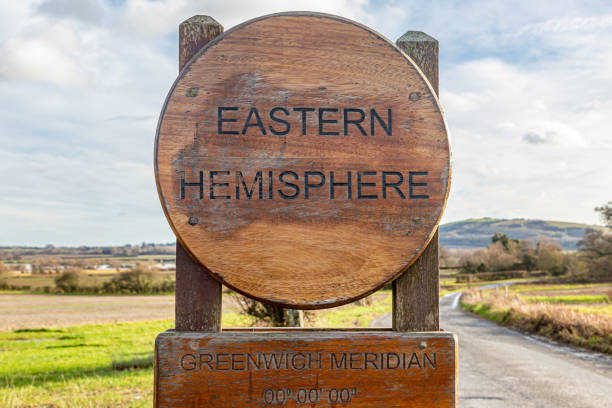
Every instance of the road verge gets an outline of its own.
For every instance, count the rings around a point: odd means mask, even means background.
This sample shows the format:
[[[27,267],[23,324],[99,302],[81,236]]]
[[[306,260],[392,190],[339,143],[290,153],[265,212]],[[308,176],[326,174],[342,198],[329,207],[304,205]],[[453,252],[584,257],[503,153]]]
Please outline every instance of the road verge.
[[[502,325],[509,326],[522,331],[543,336],[560,342],[590,349],[612,355],[612,318],[605,316],[580,312],[553,304],[539,303],[530,303],[518,296],[495,292],[477,291],[466,291],[461,298],[460,302],[463,309],[484,317]]]

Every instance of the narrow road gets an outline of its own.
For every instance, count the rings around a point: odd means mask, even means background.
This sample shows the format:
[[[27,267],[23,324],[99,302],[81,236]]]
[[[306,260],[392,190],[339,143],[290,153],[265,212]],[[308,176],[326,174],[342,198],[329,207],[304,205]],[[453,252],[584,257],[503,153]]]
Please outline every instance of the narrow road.
[[[566,408],[612,407],[612,358],[596,353],[581,352],[508,329],[462,311],[458,305],[460,293],[444,296],[440,302],[441,328],[457,334],[459,343],[459,399],[461,408],[525,408],[538,407]],[[390,314],[377,318],[373,325],[387,327],[391,325]]]

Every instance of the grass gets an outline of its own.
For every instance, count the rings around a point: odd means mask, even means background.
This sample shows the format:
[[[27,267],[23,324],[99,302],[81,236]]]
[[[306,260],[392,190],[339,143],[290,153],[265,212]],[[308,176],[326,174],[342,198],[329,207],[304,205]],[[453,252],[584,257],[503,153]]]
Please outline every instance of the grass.
[[[492,291],[469,291],[462,296],[461,303],[463,308],[487,318],[498,323],[514,327],[520,330],[545,336],[557,341],[606,353],[612,354],[612,317],[608,315],[591,313],[587,311],[568,307],[564,304],[559,304],[539,302],[530,302],[521,296],[511,295],[507,296],[503,293]]]
[[[454,277],[450,278],[447,276],[440,279],[440,295],[451,293],[456,291],[469,289],[487,285],[495,283],[522,282],[537,279],[535,278],[518,278],[488,281],[463,282],[457,283]]]
[[[10,332],[0,333],[0,406],[5,407],[92,407],[113,406],[152,407],[153,363],[154,336],[173,326],[172,320],[156,321],[87,325],[45,329],[23,329]],[[223,326],[249,326],[253,321],[246,316],[236,313],[224,313]]]
[[[114,406],[118,405],[143,406],[151,401],[149,394],[152,382],[153,342],[156,335],[172,326],[172,321],[162,321],[76,326],[58,329],[23,329],[8,333],[0,333],[0,406],[41,406],[66,407],[89,406]],[[117,369],[133,360],[145,361],[146,369]]]
[[[20,275],[8,276],[0,281],[8,285],[11,289],[1,289],[0,294],[15,294],[19,293],[32,294],[54,294],[69,295],[102,294],[95,291],[95,288],[101,288],[103,284],[119,276],[120,272],[114,271],[80,270],[78,282],[80,287],[79,291],[75,292],[67,293],[54,292],[57,288],[54,280],[61,275],[55,274],[41,275],[37,274],[29,275]],[[157,284],[173,278],[173,273],[167,273],[154,271],[152,274],[152,283]],[[112,293],[116,295],[122,293]],[[158,292],[157,294],[163,294]]]
[[[392,298],[391,291],[381,291],[383,295],[379,295],[374,297],[370,305],[360,305],[352,304],[342,307],[335,308],[327,310],[318,311],[316,315],[316,320],[313,324],[317,327],[330,327],[334,328],[343,327],[368,327],[370,323],[374,318],[383,314],[391,312],[391,306]]]
[[[521,293],[525,292],[542,291],[550,291],[571,290],[590,289],[595,288],[610,287],[610,284],[606,283],[595,283],[591,284],[520,284],[514,285],[510,288],[512,292],[517,292]]]
[[[606,295],[566,295],[564,296],[528,296],[525,298],[531,302],[540,303],[552,303],[575,304],[587,304],[610,303],[610,298]]]
[[[589,305],[571,306],[570,308],[575,311],[581,313],[591,314],[595,315],[604,316],[612,318],[612,304],[608,303],[608,304],[593,305]]]
[[[30,289],[24,292],[33,293],[41,290],[45,287],[55,288],[55,278],[60,275],[29,275],[21,276],[17,275],[6,278],[5,280],[8,285],[23,287],[27,285]],[[95,272],[81,273],[79,277],[79,284],[83,286],[98,286],[118,275],[118,273],[113,271],[109,272],[107,271],[103,274],[98,271]]]
[[[158,320],[156,321],[82,325],[59,328],[30,328],[0,333],[0,407],[48,407],[61,408],[84,407],[152,407],[153,389],[153,351],[155,336],[173,326],[172,320]],[[312,325],[318,327],[366,327],[374,317],[391,311],[391,291],[385,291],[371,298],[370,306],[354,304],[317,312]],[[223,327],[247,327],[253,325],[254,320],[248,316],[237,312],[229,311],[223,314]]]
[[[153,369],[106,373],[95,373],[75,379],[65,380],[59,382],[49,383],[42,386],[32,384],[19,387],[12,387],[0,390],[0,404],[4,407],[51,407],[56,408],[97,407],[151,407],[153,399],[151,386],[153,382]]]
[[[0,407],[141,407],[152,407],[153,371],[153,343],[156,335],[173,326],[172,320],[85,325],[46,329],[32,328],[0,333]],[[612,304],[607,303],[583,305],[570,302],[551,303],[521,301],[520,308],[541,307],[563,309],[568,316],[589,316],[575,321],[549,321],[547,316],[559,315],[546,309],[544,316],[536,315],[518,319],[511,305],[487,303],[483,298],[471,304],[466,304],[464,299],[464,307],[500,323],[514,325],[526,330],[553,337],[563,337],[567,342],[584,346],[612,353],[612,329],[608,328],[608,334],[597,332],[599,322],[612,320]],[[367,327],[376,316],[391,312],[391,294],[389,290],[379,292],[370,298],[371,303],[367,306],[354,303],[336,308],[311,312],[308,326],[321,327]],[[253,319],[232,309],[223,309],[223,327],[247,327],[254,324]],[[511,291],[521,288],[525,292],[547,290],[564,290],[595,285],[516,285]],[[445,287],[440,290],[441,295],[466,288],[468,284],[458,284],[445,280]],[[504,296],[502,290],[497,294],[493,291],[488,291],[481,296]],[[597,295],[579,295],[592,300]],[[568,298],[578,295],[556,296],[552,298]],[[478,282],[474,287],[490,283]]]

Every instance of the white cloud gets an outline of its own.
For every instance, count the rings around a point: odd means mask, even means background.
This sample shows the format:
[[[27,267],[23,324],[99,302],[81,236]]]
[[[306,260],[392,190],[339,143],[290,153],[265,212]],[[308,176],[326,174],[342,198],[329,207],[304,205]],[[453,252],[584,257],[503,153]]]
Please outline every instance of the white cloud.
[[[453,187],[444,220],[449,221],[475,216],[512,217],[526,217],[598,223],[593,207],[609,200],[612,148],[609,135],[609,119],[612,115],[612,50],[602,45],[612,40],[612,28],[605,13],[601,18],[588,15],[595,11],[586,7],[581,10],[565,9],[577,14],[588,14],[577,19],[551,16],[541,17],[538,23],[529,23],[530,15],[524,17],[525,23],[515,25],[514,30],[488,31],[488,42],[497,41],[506,54],[493,57],[462,57],[462,61],[447,65],[441,71],[441,99],[444,104],[453,138],[454,156]]]
[[[153,2],[146,0],[127,0],[121,11],[119,18],[121,22],[122,29],[128,32],[150,37],[160,36],[177,31],[179,23],[194,15],[203,14],[211,16],[228,29],[246,20],[263,15],[285,11],[310,10],[335,14],[341,14],[346,17],[359,19],[367,23],[372,21],[365,9],[368,4],[368,0],[289,0],[281,2],[272,0],[253,1],[249,0],[234,0],[223,2],[211,0],[206,1],[186,0],[162,0]]]
[[[581,31],[589,33],[595,30],[608,29],[612,28],[612,15],[599,15],[595,16],[578,17],[562,18],[554,18],[538,23],[525,25],[518,30],[517,35],[523,35],[527,36],[538,35],[544,35],[548,33],[563,33]]]
[[[0,78],[11,80],[21,80],[50,83],[60,85],[84,85],[86,80],[79,63],[79,56],[83,46],[82,42],[77,33],[72,28],[56,23],[49,25],[39,26],[30,31],[8,39],[0,45],[0,54],[4,55],[0,63]]]
[[[210,14],[227,29],[241,22],[268,13],[291,10],[313,10],[346,16],[377,29],[392,40],[410,29],[424,31],[440,40],[441,69],[440,74],[441,97],[452,135],[454,162],[453,183],[444,221],[476,216],[527,217],[598,223],[593,207],[610,200],[612,143],[608,133],[612,107],[612,48],[605,46],[612,41],[612,5],[565,0],[553,9],[544,2],[523,1],[515,3],[466,1],[445,1],[425,6],[420,1],[328,0],[295,1],[129,0],[115,5],[102,0],[2,2],[0,15],[0,205],[1,244],[91,244],[173,240],[157,200],[152,171],[153,141],[158,114],[167,92],[177,73],[177,24],[195,14]]]
[[[461,92],[455,93],[450,91],[444,93],[442,102],[446,111],[451,111],[461,113],[467,113],[477,111],[482,106],[481,97],[479,94],[472,92]]]
[[[564,123],[544,122],[537,122],[528,126],[528,131],[522,136],[522,140],[530,144],[547,144],[558,145],[566,147],[575,147],[584,145],[584,141],[582,135],[574,129]]]
[[[59,18],[68,18],[80,20],[86,22],[97,22],[104,18],[107,11],[107,5],[104,0],[44,0],[36,6],[36,12],[47,16]]]
[[[26,1],[6,1],[0,7],[0,43],[1,43],[12,35],[23,26],[30,15],[31,3]]]

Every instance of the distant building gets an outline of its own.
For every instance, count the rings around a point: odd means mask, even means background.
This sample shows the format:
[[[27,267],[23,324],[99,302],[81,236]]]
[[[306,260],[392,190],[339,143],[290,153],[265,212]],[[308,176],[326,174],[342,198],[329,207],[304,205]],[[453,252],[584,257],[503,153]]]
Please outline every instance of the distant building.
[[[176,268],[176,267],[175,263],[159,263],[154,266],[154,267],[158,269],[165,270],[175,270]]]

